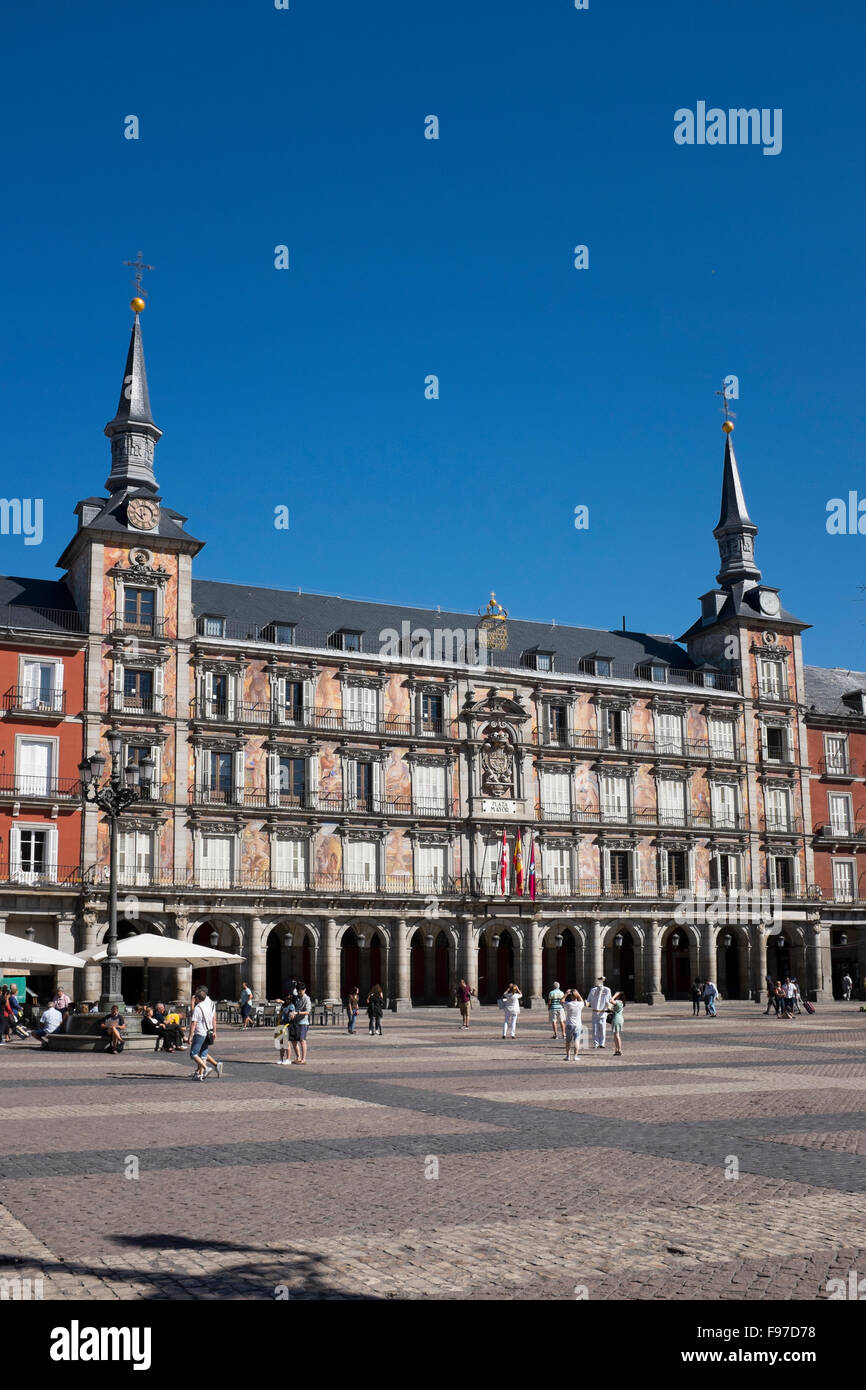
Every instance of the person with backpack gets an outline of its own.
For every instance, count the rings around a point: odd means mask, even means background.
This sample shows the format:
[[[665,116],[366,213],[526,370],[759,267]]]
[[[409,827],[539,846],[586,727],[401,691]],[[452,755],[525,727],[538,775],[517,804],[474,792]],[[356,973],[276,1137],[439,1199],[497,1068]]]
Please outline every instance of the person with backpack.
[[[369,1032],[372,1037],[375,1033],[382,1037],[382,1020],[385,1003],[383,992],[381,986],[377,984],[373,988],[367,998],[367,1011],[369,1022]]]
[[[291,1037],[292,1023],[296,1013],[296,1006],[293,998],[286,1001],[277,1001],[281,1006],[278,1018],[278,1025],[275,1035],[275,1042],[280,1050],[276,1065],[286,1065],[290,1064],[289,1054]]]
[[[549,1020],[553,1030],[553,1040],[557,1038],[557,1028],[559,1028],[559,1034],[564,1040],[565,1034],[565,1021],[563,1009],[564,993],[561,989],[558,981],[554,981],[553,987],[548,995]]]
[[[572,988],[566,993],[563,1006],[563,1010],[565,1017],[565,1060],[578,1060],[582,1028],[582,1014],[584,1002],[577,988]]]
[[[716,1017],[716,1003],[718,996],[718,990],[714,982],[708,980],[704,986],[704,999],[706,1016],[711,1017]]]
[[[196,1069],[191,1078],[203,1083],[208,1073],[209,1065],[220,1080],[223,1073],[223,1063],[209,1056],[209,1050],[214,1044],[216,1037],[216,1010],[206,987],[200,986],[195,992],[189,1027],[189,1038],[190,1056],[194,1061]]]

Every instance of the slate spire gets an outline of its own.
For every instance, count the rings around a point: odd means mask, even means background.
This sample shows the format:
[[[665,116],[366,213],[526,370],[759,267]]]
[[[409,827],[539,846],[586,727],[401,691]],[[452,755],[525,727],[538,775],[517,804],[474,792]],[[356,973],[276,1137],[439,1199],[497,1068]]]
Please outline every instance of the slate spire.
[[[726,436],[720,517],[714,532],[720,551],[721,568],[716,581],[724,587],[741,580],[760,580],[762,574],[755,563],[754,542],[758,529],[749,516],[731,438],[733,425],[727,418],[723,426]]]
[[[157,493],[158,487],[153,470],[154,449],[162,433],[153,420],[150,406],[139,313],[135,312],[122,386],[116,415],[105,427],[105,433],[111,442],[112,468],[105,485],[110,493],[142,489]]]

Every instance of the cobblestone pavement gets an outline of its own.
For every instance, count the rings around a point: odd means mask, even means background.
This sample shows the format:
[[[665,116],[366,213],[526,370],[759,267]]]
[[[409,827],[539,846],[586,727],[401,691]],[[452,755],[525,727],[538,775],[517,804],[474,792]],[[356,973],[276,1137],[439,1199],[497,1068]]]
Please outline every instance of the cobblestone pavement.
[[[384,1038],[312,1029],[308,1065],[277,1068],[270,1030],[219,1030],[225,1077],[194,1085],[185,1054],[47,1054],[34,1043],[15,1043],[0,1052],[0,1277],[42,1279],[45,1299],[388,1299],[824,1299],[829,1278],[866,1277],[866,1014],[840,1003],[787,1023],[753,1005],[726,1003],[717,1019],[692,1019],[689,1005],[628,1006],[624,1058],[590,1048],[577,1063],[565,1063],[544,1016],[522,1013],[516,1039],[501,1040],[498,1010],[478,1011],[467,1033],[447,1008],[386,1017]]]

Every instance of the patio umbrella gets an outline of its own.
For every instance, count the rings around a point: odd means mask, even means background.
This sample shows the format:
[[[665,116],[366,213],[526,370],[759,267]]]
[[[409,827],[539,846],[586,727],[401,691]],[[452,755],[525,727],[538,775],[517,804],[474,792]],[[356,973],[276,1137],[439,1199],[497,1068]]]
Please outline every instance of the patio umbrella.
[[[42,965],[55,968],[82,968],[86,963],[84,959],[25,938],[7,934],[0,934],[0,970],[5,971],[9,966],[26,967]]]
[[[117,942],[117,952],[120,963],[128,965],[141,964],[144,968],[144,993],[147,994],[149,985],[148,974],[150,967],[173,967],[188,965],[200,967],[239,964],[245,957],[154,933],[129,936]],[[107,947],[103,946],[88,957],[88,963],[101,964],[107,959]]]

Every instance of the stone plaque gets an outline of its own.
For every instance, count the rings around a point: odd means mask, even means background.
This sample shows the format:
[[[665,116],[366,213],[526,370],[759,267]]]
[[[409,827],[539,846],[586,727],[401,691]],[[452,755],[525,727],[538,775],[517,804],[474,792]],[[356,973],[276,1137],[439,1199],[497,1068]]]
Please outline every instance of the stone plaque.
[[[515,816],[517,812],[518,801],[511,799],[505,799],[483,798],[481,802],[481,808],[482,814],[486,814],[502,816]]]

